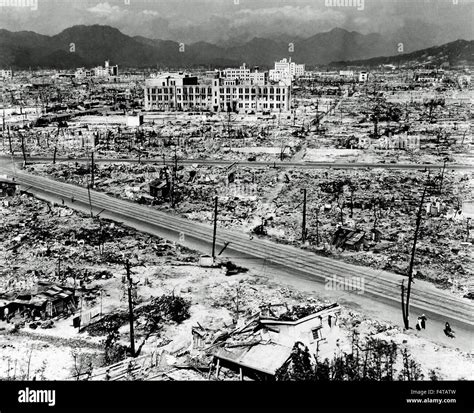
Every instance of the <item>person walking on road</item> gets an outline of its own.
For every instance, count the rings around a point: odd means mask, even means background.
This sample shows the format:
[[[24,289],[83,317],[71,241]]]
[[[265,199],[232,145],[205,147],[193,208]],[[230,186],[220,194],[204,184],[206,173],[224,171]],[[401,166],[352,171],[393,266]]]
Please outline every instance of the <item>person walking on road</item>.
[[[455,338],[454,332],[455,331],[451,329],[449,322],[446,322],[445,325],[445,329],[443,330],[446,336],[450,337],[451,338]]]
[[[425,330],[426,324],[427,317],[423,314],[419,317],[421,321],[421,328]]]

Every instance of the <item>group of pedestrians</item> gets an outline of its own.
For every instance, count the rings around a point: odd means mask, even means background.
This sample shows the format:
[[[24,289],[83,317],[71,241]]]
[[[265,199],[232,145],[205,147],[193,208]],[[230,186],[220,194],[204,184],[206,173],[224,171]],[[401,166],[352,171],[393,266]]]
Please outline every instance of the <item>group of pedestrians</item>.
[[[418,317],[416,327],[417,330],[419,331],[426,328],[426,322],[427,318],[423,313],[422,315]]]
[[[426,325],[427,317],[423,314],[417,318],[416,330],[420,331],[426,329]],[[447,323],[446,321],[444,330],[445,335],[451,338],[455,338],[454,331],[451,327],[448,321]]]

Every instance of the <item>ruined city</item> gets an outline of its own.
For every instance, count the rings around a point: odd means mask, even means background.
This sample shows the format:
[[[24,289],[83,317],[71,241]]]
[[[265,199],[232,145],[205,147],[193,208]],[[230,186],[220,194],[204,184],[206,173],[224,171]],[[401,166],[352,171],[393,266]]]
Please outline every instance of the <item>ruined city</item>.
[[[242,45],[166,41],[115,28],[104,25],[74,26],[40,34],[0,29],[0,235],[0,377],[2,381],[308,381],[473,381],[474,218],[474,175],[472,122],[474,47],[472,37],[411,47],[405,40],[402,54],[397,40],[368,52],[363,48],[378,41],[337,27],[320,34],[313,54],[305,56],[300,50],[311,42],[301,37],[274,50],[262,37]],[[354,3],[350,10],[320,1],[317,7],[336,13],[370,13],[370,1]],[[40,13],[50,0],[39,1],[35,8],[4,6],[0,13]],[[95,4],[112,12],[120,2]],[[460,3],[459,7],[472,16],[472,3]],[[338,50],[348,44],[351,51],[335,53],[325,42]],[[230,7],[247,7],[244,0],[231,3]],[[152,5],[138,1],[138,8],[137,13]]]

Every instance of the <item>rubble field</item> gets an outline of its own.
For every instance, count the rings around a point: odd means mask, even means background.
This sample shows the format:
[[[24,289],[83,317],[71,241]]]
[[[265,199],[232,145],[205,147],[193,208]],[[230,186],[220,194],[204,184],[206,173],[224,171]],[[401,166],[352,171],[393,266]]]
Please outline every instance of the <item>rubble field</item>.
[[[209,364],[209,353],[193,348],[192,328],[197,325],[216,337],[231,331],[270,306],[324,306],[329,304],[308,293],[302,293],[270,280],[266,276],[253,272],[228,277],[224,268],[203,268],[198,265],[198,255],[177,245],[146,235],[104,219],[92,218],[59,205],[47,203],[24,194],[2,200],[0,211],[1,231],[0,243],[1,259],[0,292],[4,301],[9,295],[33,293],[37,283],[42,282],[73,288],[80,299],[78,308],[33,328],[31,314],[17,314],[8,322],[0,320],[0,376],[11,380],[28,378],[56,380],[75,380],[74,371],[83,370],[87,359],[93,371],[104,369],[104,346],[111,323],[117,326],[116,345],[128,346],[129,340],[128,311],[124,259],[131,263],[136,340],[141,355],[160,353],[161,361],[157,370],[142,379],[205,379],[206,375],[200,368]],[[361,314],[342,308],[339,320],[341,331],[341,348],[345,348],[354,329],[364,336],[384,337],[402,344],[422,366],[425,376],[435,368],[439,379],[472,379],[472,357],[464,353],[439,346],[411,332],[405,333],[386,323],[369,320]],[[167,308],[155,306],[171,304],[177,296],[187,307],[179,318],[167,317],[160,319],[159,328],[150,331],[148,315]],[[100,318],[80,332],[73,325],[73,318],[100,308]],[[238,380],[238,376],[227,371],[226,380]],[[437,354],[428,358],[426,354]]]
[[[252,236],[264,236],[279,242],[290,243],[324,255],[356,264],[403,274],[407,274],[413,239],[416,217],[423,188],[427,185],[427,193],[423,207],[422,222],[418,239],[414,273],[416,278],[430,281],[461,296],[472,298],[473,254],[472,234],[468,240],[466,220],[462,213],[463,202],[470,199],[473,189],[473,173],[447,169],[429,174],[423,170],[354,169],[349,177],[346,170],[330,169],[305,171],[269,168],[191,166],[179,167],[175,176],[171,169],[158,164],[95,164],[95,189],[114,196],[153,206],[159,210],[202,222],[213,222],[213,197],[219,196],[219,227],[240,229]],[[90,165],[61,163],[28,165],[27,171],[83,186],[90,182]],[[173,197],[150,197],[150,183],[157,182],[170,185],[175,181]],[[301,242],[302,232],[303,188],[307,189],[306,243]],[[347,234],[354,234],[358,242],[350,244],[343,241]]]

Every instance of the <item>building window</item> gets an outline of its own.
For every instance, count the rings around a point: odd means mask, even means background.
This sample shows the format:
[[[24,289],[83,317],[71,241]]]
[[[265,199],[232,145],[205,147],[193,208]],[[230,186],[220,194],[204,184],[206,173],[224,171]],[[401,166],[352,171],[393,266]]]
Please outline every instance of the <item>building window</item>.
[[[321,340],[322,338],[322,327],[320,326],[316,328],[311,330],[312,338],[314,340]]]

